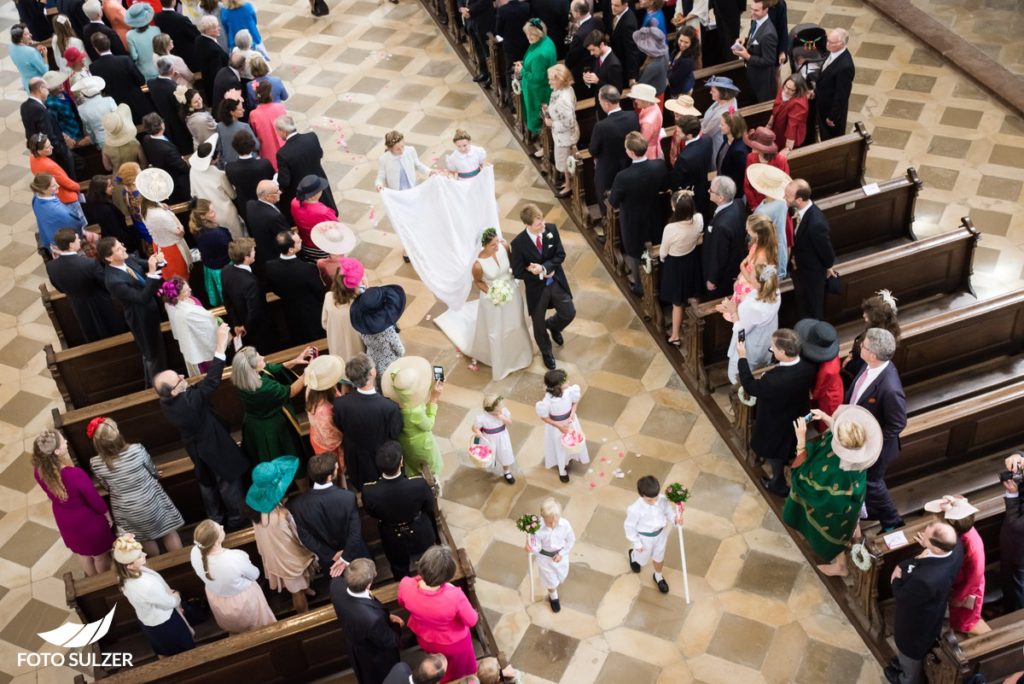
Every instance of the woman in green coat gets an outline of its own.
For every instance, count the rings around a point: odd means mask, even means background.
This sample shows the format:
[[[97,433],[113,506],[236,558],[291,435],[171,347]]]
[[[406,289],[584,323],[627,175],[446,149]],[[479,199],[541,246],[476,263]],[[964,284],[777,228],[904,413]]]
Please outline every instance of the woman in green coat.
[[[313,348],[309,346],[297,357],[282,364],[274,363],[268,364],[254,347],[248,346],[238,351],[233,359],[231,379],[245,409],[242,434],[242,448],[252,464],[270,461],[280,456],[300,456],[300,470],[304,472],[305,450],[297,421],[291,406],[291,399],[304,390],[304,377],[293,372],[293,368],[307,364],[315,355]]]
[[[425,358],[408,356],[397,359],[388,366],[381,380],[382,393],[399,404],[403,418],[403,428],[399,438],[404,457],[405,472],[408,476],[421,475],[424,464],[428,467],[435,479],[439,480],[443,467],[442,455],[433,433],[439,397],[443,388],[443,380],[433,381],[433,367]]]
[[[551,94],[551,88],[548,81],[547,70],[557,63],[556,48],[553,42],[547,35],[546,25],[539,19],[533,18],[522,28],[530,44],[521,63],[518,64],[516,70],[521,82],[524,114],[528,131],[534,134],[540,133],[543,118],[541,107],[549,102]]]

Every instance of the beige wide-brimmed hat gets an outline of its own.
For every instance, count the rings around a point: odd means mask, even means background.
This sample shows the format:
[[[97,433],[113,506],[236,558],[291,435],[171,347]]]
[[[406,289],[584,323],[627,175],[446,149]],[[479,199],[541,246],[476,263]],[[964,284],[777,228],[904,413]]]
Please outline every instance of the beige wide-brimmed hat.
[[[669,111],[682,115],[699,117],[703,114],[694,106],[694,99],[688,95],[679,95],[678,97],[665,101],[665,108]]]
[[[425,403],[428,396],[433,378],[431,363],[424,358],[415,356],[407,356],[395,360],[385,371],[381,380],[382,393],[397,402],[402,408],[418,406]]]
[[[658,101],[657,92],[653,86],[645,83],[638,83],[629,90],[628,96],[635,101],[643,101],[651,103],[655,103]]]
[[[325,221],[315,225],[311,232],[311,239],[317,247],[331,255],[348,255],[357,243],[357,239],[351,228],[337,221]]]
[[[136,139],[137,131],[133,121],[131,111],[127,104],[118,104],[116,111],[105,114],[100,121],[106,133],[105,145],[120,146]]]
[[[68,79],[71,74],[59,71],[47,71],[42,77],[48,88],[52,91],[58,90]]]
[[[772,165],[763,163],[756,163],[748,166],[746,172],[747,178],[753,188],[761,194],[776,200],[783,200],[785,196],[785,188],[793,180],[790,176],[780,169]]]
[[[304,372],[305,386],[316,391],[327,390],[335,386],[344,378],[345,366],[344,360],[337,356],[331,355],[321,355],[312,360],[307,366]]]
[[[84,97],[92,97],[100,94],[106,88],[106,83],[104,79],[98,76],[89,76],[81,79],[71,86],[71,92],[80,94]]]
[[[924,505],[924,510],[931,513],[943,513],[946,520],[960,520],[976,513],[980,510],[970,504],[966,498],[960,495],[946,495],[941,498],[929,501]]]
[[[883,440],[881,428],[874,416],[865,408],[854,405],[842,405],[836,411],[833,417],[831,450],[842,460],[844,470],[852,471],[861,471],[865,470],[875,463],[881,452]],[[849,423],[855,423],[865,430],[866,436],[864,444],[858,449],[844,447],[837,436],[842,426]]]
[[[210,166],[216,150],[219,137],[218,133],[213,133],[207,138],[205,142],[211,145],[209,154],[204,157],[199,155],[198,150],[189,158],[190,167],[199,171],[206,171]]]
[[[141,171],[136,180],[136,186],[141,195],[152,202],[162,202],[169,198],[173,191],[174,187],[173,179],[167,171],[155,167],[151,167]]]

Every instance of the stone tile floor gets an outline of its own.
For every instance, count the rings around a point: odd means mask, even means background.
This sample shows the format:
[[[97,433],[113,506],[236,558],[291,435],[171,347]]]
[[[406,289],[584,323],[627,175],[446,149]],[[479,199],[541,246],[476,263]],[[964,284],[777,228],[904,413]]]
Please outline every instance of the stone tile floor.
[[[479,592],[502,648],[533,682],[879,682],[881,673],[863,644],[626,305],[598,260],[552,200],[550,192],[419,5],[351,0],[321,21],[309,17],[305,1],[257,2],[261,27],[280,74],[294,94],[287,107],[321,136],[344,220],[353,225],[362,240],[355,254],[366,263],[374,282],[399,282],[412,296],[401,325],[408,349],[446,367],[449,381],[437,428],[446,455],[444,508],[456,537],[479,569]],[[568,331],[560,360],[586,392],[579,409],[594,459],[589,469],[577,466],[567,487],[542,467],[542,428],[532,416],[542,390],[541,363],[494,384],[485,370],[474,374],[431,321],[442,309],[401,259],[400,245],[387,224],[372,187],[383,133],[397,126],[431,165],[450,147],[451,131],[467,127],[496,164],[502,229],[511,238],[521,204],[534,200],[565,230],[567,268],[581,314]],[[855,0],[790,1],[791,24],[807,21],[849,28],[858,69],[850,118],[865,120],[876,141],[869,154],[868,177],[880,181],[915,165],[927,184],[918,203],[916,231],[923,236],[954,228],[968,212],[984,235],[975,264],[978,294],[991,295],[1022,285],[1024,239],[1024,123],[935,54]],[[52,668],[35,671],[16,667],[17,653],[41,647],[36,632],[54,628],[67,616],[60,574],[74,567],[56,532],[47,500],[33,483],[28,449],[60,398],[46,370],[41,345],[56,338],[34,291],[46,276],[34,251],[27,165],[17,104],[25,98],[9,58],[0,63],[0,485],[0,683],[68,681],[73,672]],[[667,560],[671,596],[657,595],[649,577],[627,572],[621,523],[635,478],[644,471],[691,484],[695,496],[687,510],[686,544],[692,604],[684,604],[677,541],[670,542]],[[579,538],[561,615],[553,615],[544,603],[530,603],[525,554],[511,518],[533,510],[549,494],[561,500]],[[516,420],[511,430],[523,475],[512,488],[462,464],[483,390],[503,393]],[[9,3],[0,9],[5,28],[17,19]],[[991,2],[973,11],[978,20],[1002,6]]]

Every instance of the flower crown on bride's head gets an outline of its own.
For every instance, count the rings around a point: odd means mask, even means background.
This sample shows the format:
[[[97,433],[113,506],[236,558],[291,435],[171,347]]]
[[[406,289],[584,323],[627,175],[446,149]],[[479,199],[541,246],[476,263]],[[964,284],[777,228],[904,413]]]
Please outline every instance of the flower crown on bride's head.
[[[483,232],[481,238],[481,245],[486,247],[488,243],[492,240],[498,235],[497,230],[493,227],[487,227]]]

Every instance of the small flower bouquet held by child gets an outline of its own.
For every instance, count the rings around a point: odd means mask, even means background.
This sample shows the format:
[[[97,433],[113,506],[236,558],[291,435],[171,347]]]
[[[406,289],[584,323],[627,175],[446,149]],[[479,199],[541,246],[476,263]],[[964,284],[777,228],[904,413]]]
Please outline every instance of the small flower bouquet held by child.
[[[532,514],[526,514],[518,518],[515,522],[517,529],[529,535],[535,535],[541,526],[541,521],[539,516]]]
[[[578,430],[571,430],[561,435],[561,442],[567,453],[572,454],[576,454],[581,452],[585,444],[586,440],[585,436]]]
[[[489,287],[487,295],[494,306],[501,306],[511,300],[514,293],[512,284],[506,279],[498,279]]]
[[[666,498],[675,505],[685,504],[689,497],[690,493],[688,489],[680,483],[676,482],[668,485],[665,491]]]
[[[493,465],[494,459],[494,452],[490,444],[487,440],[477,437],[473,441],[468,450],[471,462],[478,468],[487,469]]]

